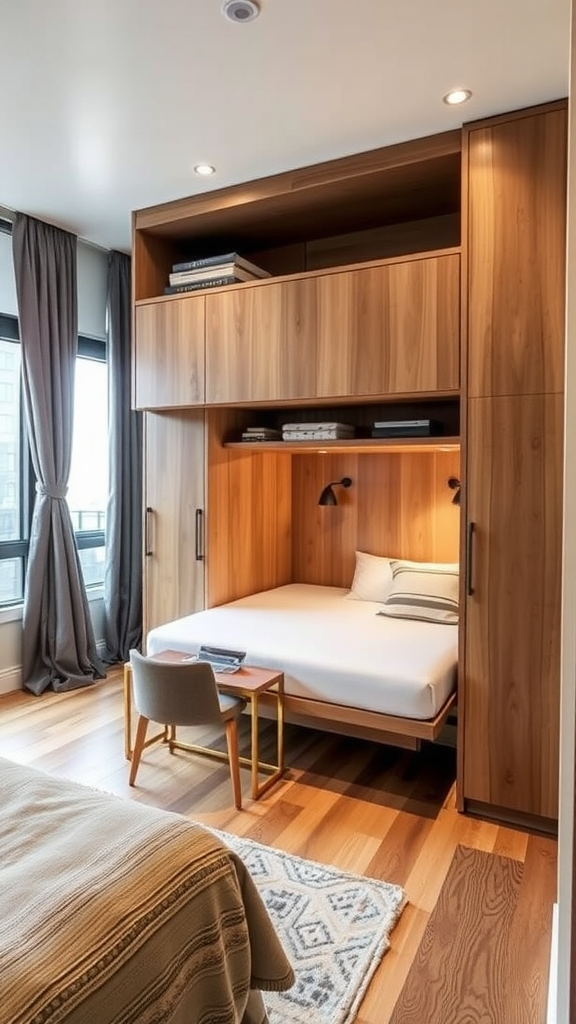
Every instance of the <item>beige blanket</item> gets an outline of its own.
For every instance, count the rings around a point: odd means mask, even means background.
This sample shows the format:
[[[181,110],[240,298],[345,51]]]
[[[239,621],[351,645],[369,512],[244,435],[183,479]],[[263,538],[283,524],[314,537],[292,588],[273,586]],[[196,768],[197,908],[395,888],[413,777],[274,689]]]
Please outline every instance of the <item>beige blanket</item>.
[[[284,990],[293,984],[293,974],[257,891],[242,862],[213,835],[183,817],[112,797],[0,759],[0,1018],[11,1024],[210,1024],[260,1024],[267,1020],[260,990]]]

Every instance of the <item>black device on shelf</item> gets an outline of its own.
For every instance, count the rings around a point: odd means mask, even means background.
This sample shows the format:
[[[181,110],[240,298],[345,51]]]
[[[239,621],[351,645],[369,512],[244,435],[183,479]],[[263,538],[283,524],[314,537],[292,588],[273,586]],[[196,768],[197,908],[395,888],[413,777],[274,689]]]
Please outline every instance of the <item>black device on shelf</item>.
[[[440,421],[432,419],[409,419],[405,420],[383,421],[374,421],[371,430],[371,437],[376,438],[421,437],[441,436],[443,432],[443,425]]]

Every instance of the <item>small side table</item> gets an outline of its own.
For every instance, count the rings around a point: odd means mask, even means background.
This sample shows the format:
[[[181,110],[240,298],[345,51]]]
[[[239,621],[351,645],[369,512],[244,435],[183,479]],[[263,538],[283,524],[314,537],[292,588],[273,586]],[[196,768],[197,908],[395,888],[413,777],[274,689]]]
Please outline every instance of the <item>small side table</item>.
[[[284,772],[284,673],[271,669],[244,666],[235,673],[214,673],[220,692],[244,698],[250,704],[251,722],[251,758],[240,757],[240,763],[251,768],[251,798],[257,800],[274,784],[280,779]],[[259,759],[259,728],[258,709],[259,695],[268,691],[275,693],[277,710],[277,764],[270,764]],[[210,748],[177,741],[175,726],[164,726],[163,730],[146,741],[145,747],[161,740],[168,742],[170,747],[205,754],[223,760],[228,760],[227,752],[214,750]],[[132,705],[131,666],[129,662],[124,665],[124,743],[126,760],[132,760]],[[183,662],[191,655],[181,651],[167,650],[153,656],[156,661]],[[259,772],[270,774],[264,783],[259,782]]]

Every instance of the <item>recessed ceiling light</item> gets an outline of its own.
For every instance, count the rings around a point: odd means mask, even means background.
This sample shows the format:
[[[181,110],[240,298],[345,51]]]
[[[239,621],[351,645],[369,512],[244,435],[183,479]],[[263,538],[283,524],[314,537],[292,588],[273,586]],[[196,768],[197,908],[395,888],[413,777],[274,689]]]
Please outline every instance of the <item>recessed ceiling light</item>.
[[[215,173],[216,170],[214,166],[212,165],[202,163],[194,166],[194,172],[199,175],[204,176],[209,176]]]
[[[465,89],[456,89],[446,94],[443,98],[443,102],[449,105],[455,105],[463,103],[470,99],[472,95],[471,90]]]
[[[245,23],[253,20],[258,17],[260,10],[259,3],[255,0],[225,0],[222,9],[224,16],[233,23]]]

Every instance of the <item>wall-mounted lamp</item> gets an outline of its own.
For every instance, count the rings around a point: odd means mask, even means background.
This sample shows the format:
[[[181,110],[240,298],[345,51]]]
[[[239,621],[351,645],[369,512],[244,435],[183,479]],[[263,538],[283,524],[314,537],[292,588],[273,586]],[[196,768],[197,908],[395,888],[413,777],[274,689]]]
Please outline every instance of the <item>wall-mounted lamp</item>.
[[[459,479],[455,477],[450,477],[447,482],[449,488],[455,491],[454,495],[452,499],[452,504],[460,506],[461,485]]]
[[[323,506],[335,506],[338,502],[335,494],[332,488],[336,485],[340,485],[348,489],[352,483],[352,479],[348,477],[345,477],[340,480],[335,481],[327,485],[322,491],[318,501],[318,505]]]

